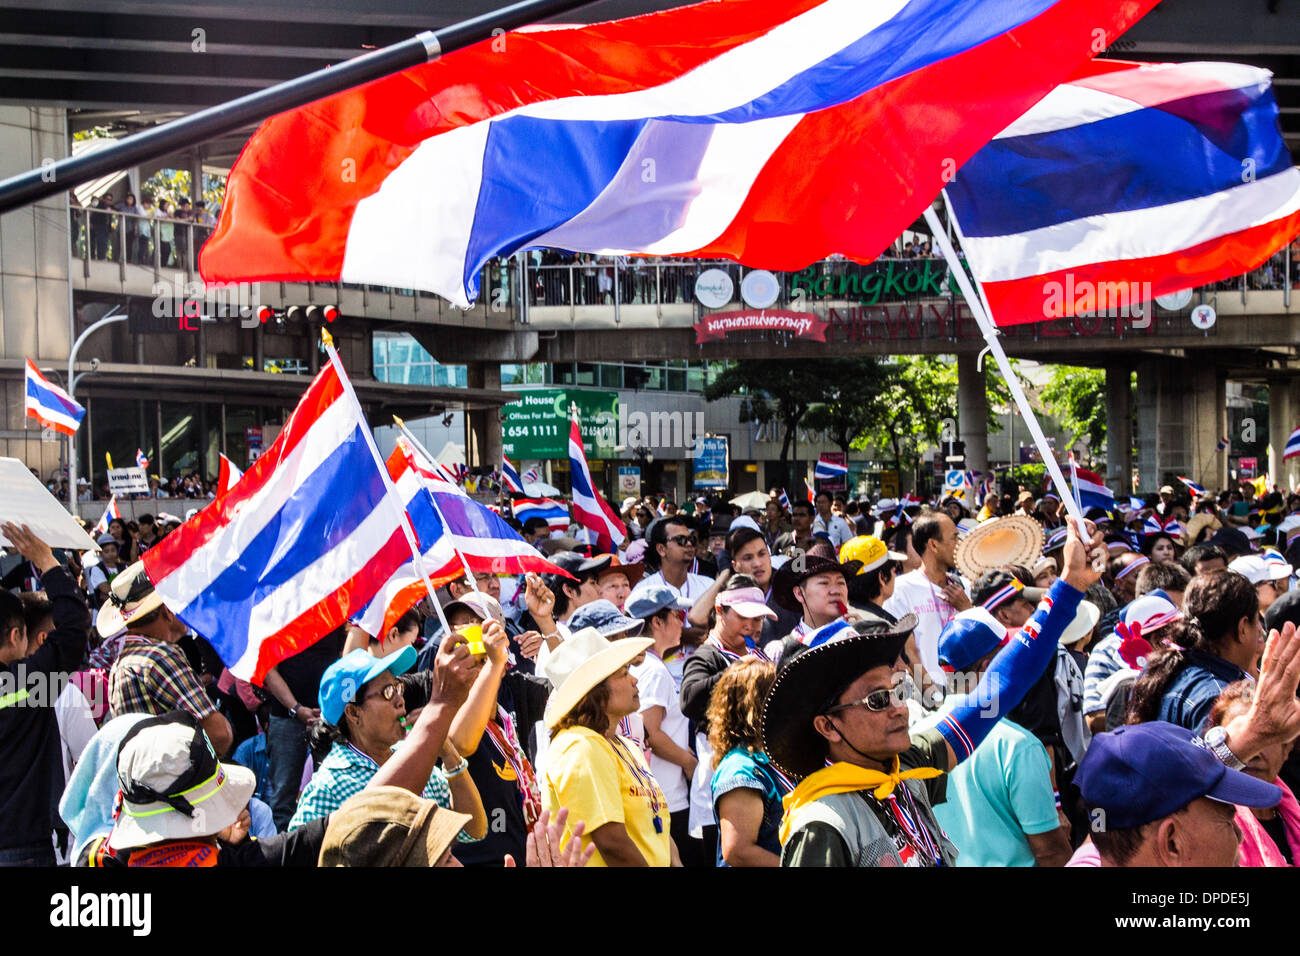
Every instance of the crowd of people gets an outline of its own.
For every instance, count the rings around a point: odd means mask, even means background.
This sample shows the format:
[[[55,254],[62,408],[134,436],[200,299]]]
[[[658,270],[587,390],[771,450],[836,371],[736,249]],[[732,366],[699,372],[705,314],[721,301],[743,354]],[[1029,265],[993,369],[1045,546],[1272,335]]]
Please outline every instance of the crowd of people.
[[[209,211],[205,200],[193,201],[183,196],[173,202],[144,193],[138,202],[134,193],[127,191],[118,202],[110,191],[96,197],[80,218],[81,228],[73,231],[74,252],[80,257],[152,266],[156,251],[160,268],[189,268],[191,250],[197,252],[216,226],[219,210]]]
[[[626,498],[621,509],[629,535],[615,554],[597,553],[580,532],[533,519],[516,528],[556,569],[544,575],[466,574],[396,618],[385,634],[342,625],[246,683],[160,599],[140,558],[182,522],[170,515],[111,522],[95,553],[54,552],[25,526],[3,525],[13,553],[0,605],[0,864],[96,866],[960,866],[1293,865],[1300,838],[1293,741],[1300,733],[1300,590],[1290,587],[1300,556],[1300,494],[1255,496],[1249,486],[1215,495],[1161,491],[1070,522],[1053,492],[920,501],[841,498],[822,490],[809,501],[773,488],[761,511],[701,498],[682,508],[669,500]]]

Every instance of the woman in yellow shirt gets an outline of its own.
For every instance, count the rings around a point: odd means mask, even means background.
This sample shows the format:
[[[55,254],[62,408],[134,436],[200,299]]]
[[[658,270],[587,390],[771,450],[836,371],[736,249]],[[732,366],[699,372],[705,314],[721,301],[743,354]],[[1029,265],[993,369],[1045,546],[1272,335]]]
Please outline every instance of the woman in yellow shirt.
[[[583,841],[597,848],[588,866],[680,866],[670,835],[667,802],[639,747],[617,734],[618,721],[640,709],[636,681],[627,666],[654,642],[640,637],[608,642],[595,628],[585,628],[572,635],[549,658],[542,669],[554,688],[543,717],[552,740],[546,757],[542,793],[543,806],[553,813],[566,806],[574,819],[587,821]],[[566,842],[572,834],[566,827]]]

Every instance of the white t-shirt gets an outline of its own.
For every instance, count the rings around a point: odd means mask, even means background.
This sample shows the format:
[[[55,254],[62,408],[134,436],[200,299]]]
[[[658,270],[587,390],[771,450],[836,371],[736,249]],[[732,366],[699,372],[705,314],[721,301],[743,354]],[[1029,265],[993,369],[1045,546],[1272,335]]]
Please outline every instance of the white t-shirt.
[[[678,690],[665,664],[651,652],[647,652],[644,663],[630,669],[637,681],[642,713],[650,707],[657,706],[665,708],[660,729],[680,748],[689,749],[689,721],[680,711]],[[675,813],[686,809],[690,801],[690,788],[682,768],[652,753],[649,758],[650,768],[666,797],[669,811]]]
[[[630,603],[633,599],[653,586],[666,586],[680,598],[684,598],[692,602],[698,600],[714,583],[713,579],[700,575],[688,572],[684,586],[680,589],[664,579],[663,572],[659,571],[644,577],[631,591],[626,603]]]
[[[925,576],[924,568],[918,568],[897,577],[893,596],[883,604],[884,609],[898,618],[912,612],[917,615],[918,623],[913,636],[923,665],[932,680],[940,686],[946,686],[946,679],[938,660],[937,643],[944,627],[957,613],[951,604],[943,598],[942,590]]]

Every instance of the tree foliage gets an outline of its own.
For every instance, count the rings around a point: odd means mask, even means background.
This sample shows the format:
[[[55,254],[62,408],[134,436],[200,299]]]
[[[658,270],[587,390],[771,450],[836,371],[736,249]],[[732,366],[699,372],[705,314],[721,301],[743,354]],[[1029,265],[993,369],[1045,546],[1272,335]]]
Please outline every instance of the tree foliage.
[[[1069,442],[1071,446],[1085,438],[1091,454],[1096,457],[1105,441],[1107,425],[1105,372],[1099,369],[1059,365],[1053,367],[1049,381],[1040,391],[1040,396],[1046,409],[1070,435]]]

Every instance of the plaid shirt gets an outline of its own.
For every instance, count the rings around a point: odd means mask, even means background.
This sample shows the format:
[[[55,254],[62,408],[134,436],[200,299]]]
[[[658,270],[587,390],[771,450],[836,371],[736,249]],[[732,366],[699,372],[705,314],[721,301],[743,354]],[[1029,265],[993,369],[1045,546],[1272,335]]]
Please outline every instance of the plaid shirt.
[[[193,672],[181,648],[175,644],[155,641],[135,635],[127,635],[122,643],[120,653],[111,670],[109,681],[110,717],[131,713],[159,715],[178,709],[187,711],[200,721],[218,711]]]
[[[371,758],[348,744],[335,742],[300,796],[297,808],[287,828],[291,832],[311,821],[328,815],[337,810],[345,801],[361,792],[377,772],[378,766]],[[449,785],[442,769],[435,767],[422,794],[423,798],[434,800],[441,808],[452,809]],[[460,842],[476,842],[462,830],[457,836]]]

